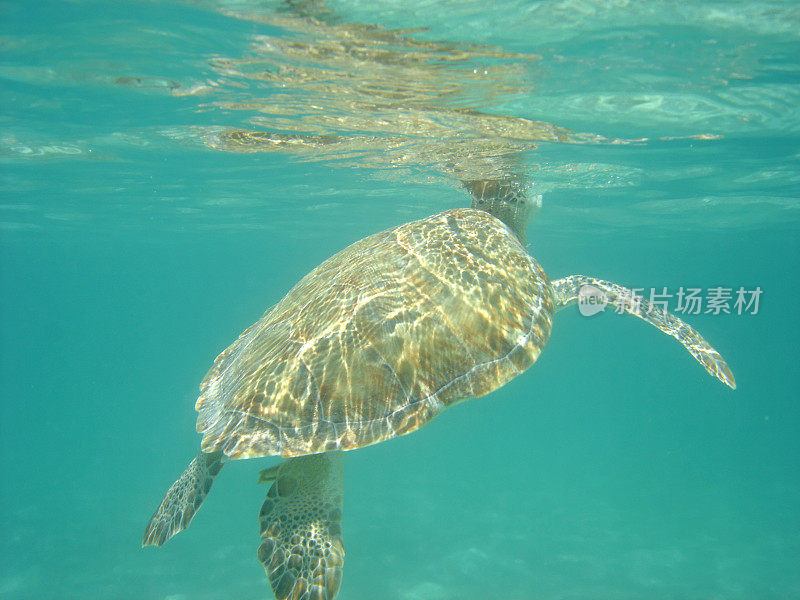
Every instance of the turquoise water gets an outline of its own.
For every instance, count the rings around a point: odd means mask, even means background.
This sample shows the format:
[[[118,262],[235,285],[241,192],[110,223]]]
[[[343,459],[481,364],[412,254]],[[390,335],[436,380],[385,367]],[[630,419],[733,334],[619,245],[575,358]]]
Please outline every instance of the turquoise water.
[[[141,532],[163,493],[198,449],[193,406],[199,383],[215,356],[312,267],[365,234],[470,202],[458,180],[509,172],[527,182],[544,203],[528,231],[528,248],[552,278],[581,272],[635,287],[762,289],[758,313],[682,315],[724,355],[737,377],[735,392],[708,376],[677,343],[635,319],[608,314],[586,319],[573,307],[556,316],[551,342],[534,368],[492,395],[460,404],[412,435],[346,454],[345,539],[347,555],[341,600],[606,599],[800,599],[800,399],[796,386],[800,283],[800,9],[795,2],[639,2],[615,0],[464,2],[332,2],[311,21],[273,3],[209,2],[3,2],[0,23],[0,319],[0,478],[0,596],[9,599],[251,599],[272,597],[256,552],[263,487],[255,485],[259,471],[277,460],[240,461],[227,467],[190,528],[159,549],[140,549]],[[349,23],[380,23],[386,29],[428,28],[386,44]],[[231,131],[267,131],[274,137],[235,145]]]

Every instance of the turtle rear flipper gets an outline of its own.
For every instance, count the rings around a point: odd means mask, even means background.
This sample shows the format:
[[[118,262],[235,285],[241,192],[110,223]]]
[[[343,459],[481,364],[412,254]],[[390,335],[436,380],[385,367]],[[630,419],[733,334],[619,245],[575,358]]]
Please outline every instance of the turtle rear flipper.
[[[143,546],[151,545],[160,546],[181,530],[186,529],[210,490],[214,479],[223,466],[223,453],[218,451],[210,453],[201,452],[196,456],[178,479],[171,486],[147,526],[142,541]]]
[[[279,466],[259,515],[259,522],[262,542],[258,550],[258,556],[266,571],[273,591],[278,600],[334,600],[339,590],[345,553],[341,538],[341,525],[343,494],[343,472],[341,451],[290,458]]]
[[[641,319],[678,340],[709,373],[731,388],[736,389],[735,377],[723,358],[698,332],[685,322],[655,304],[651,303],[628,288],[602,280],[580,275],[572,275],[552,282],[555,308],[557,310],[585,298],[611,305],[618,309]]]

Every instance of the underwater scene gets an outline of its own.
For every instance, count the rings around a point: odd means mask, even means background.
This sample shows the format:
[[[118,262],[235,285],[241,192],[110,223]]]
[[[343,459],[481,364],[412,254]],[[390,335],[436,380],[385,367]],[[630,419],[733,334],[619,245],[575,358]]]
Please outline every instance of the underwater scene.
[[[0,12],[0,599],[16,600],[800,600],[800,394],[797,387],[800,277],[800,4],[794,1],[652,0],[129,0],[5,0]]]

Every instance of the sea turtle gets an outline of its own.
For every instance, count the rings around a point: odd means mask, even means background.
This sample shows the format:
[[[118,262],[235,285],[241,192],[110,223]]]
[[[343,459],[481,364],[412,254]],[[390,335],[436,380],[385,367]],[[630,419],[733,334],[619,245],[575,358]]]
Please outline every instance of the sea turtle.
[[[577,274],[552,281],[524,248],[525,228],[534,203],[513,186],[501,181],[464,182],[473,196],[472,207],[449,210],[366,237],[333,256],[302,278],[284,297],[219,356],[203,381],[196,405],[202,450],[169,490],[146,528],[142,544],[159,546],[190,523],[226,460],[279,455],[288,459],[261,473],[261,480],[272,483],[259,516],[261,544],[257,553],[278,600],[334,600],[340,585],[344,556],[342,541],[342,452],[410,433],[459,400],[486,395],[528,369],[537,359],[549,339],[554,312],[580,299],[583,285],[610,304],[639,317],[675,338],[713,375],[734,389],[734,377],[721,356],[690,326],[621,286]]]

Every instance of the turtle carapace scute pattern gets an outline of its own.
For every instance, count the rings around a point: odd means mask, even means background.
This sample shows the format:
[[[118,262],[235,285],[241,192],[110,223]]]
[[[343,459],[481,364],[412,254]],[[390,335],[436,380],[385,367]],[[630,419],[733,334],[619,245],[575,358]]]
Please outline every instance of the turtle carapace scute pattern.
[[[544,272],[504,223],[486,212],[472,209],[455,209],[377,233],[359,241],[330,258],[304,277],[283,299],[220,354],[201,385],[201,394],[196,405],[203,452],[221,451],[231,459],[280,454],[287,457],[360,447],[416,430],[448,406],[464,398],[486,395],[533,365],[550,337],[554,302],[552,288]]]

